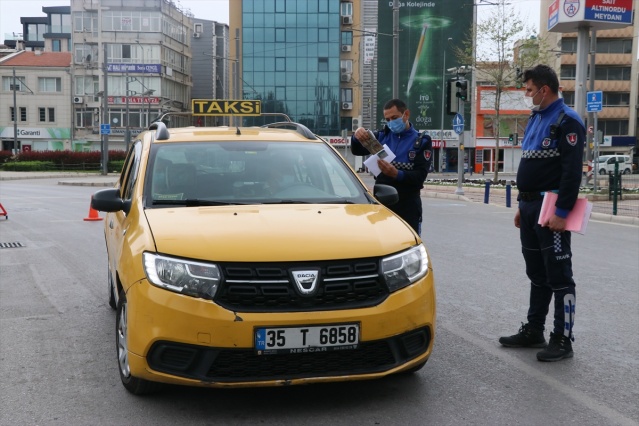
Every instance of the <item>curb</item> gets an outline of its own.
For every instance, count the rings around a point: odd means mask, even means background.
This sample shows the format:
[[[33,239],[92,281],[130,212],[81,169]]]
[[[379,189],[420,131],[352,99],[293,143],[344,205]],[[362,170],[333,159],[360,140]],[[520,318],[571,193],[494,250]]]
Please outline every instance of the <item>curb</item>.
[[[117,181],[90,182],[84,181],[85,182],[79,181],[58,181],[58,185],[71,186],[79,186],[102,187],[113,187]]]

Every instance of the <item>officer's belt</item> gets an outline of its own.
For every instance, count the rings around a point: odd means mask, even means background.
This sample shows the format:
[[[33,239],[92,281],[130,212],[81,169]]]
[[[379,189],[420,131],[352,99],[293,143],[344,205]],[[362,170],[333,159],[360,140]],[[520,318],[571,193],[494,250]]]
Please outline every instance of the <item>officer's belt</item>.
[[[544,198],[543,197],[543,193],[541,192],[521,192],[520,190],[518,197],[519,200],[525,201],[529,202]]]

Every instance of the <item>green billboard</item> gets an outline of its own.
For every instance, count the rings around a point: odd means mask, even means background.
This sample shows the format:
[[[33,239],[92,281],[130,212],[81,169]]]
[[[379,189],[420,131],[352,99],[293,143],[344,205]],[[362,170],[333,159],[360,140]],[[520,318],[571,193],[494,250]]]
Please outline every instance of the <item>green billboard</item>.
[[[463,41],[468,38],[473,19],[473,0],[434,0],[430,1],[399,1],[399,90],[398,97],[406,102],[411,113],[410,120],[418,130],[442,129],[442,107],[445,107],[444,93],[446,80],[454,77],[446,69],[468,64],[460,64],[452,51],[455,45],[461,46]],[[377,116],[379,120],[379,127],[384,124],[382,108],[386,101],[393,98],[393,0],[379,0],[378,19],[378,43]],[[444,114],[444,129],[452,129],[450,116]]]

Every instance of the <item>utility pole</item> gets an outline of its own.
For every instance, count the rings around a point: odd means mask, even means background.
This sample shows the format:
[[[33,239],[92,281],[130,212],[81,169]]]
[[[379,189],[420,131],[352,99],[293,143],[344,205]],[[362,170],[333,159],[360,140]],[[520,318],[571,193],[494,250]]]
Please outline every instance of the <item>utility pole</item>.
[[[393,84],[392,92],[393,94],[393,98],[397,98],[399,93],[399,0],[393,0]]]
[[[102,110],[102,123],[109,123],[108,106],[108,78],[107,55],[107,43],[103,43],[103,87]],[[108,134],[102,134],[102,175],[108,175]]]
[[[13,117],[14,121],[13,125],[14,129],[14,138],[13,149],[18,149],[17,136],[17,123],[18,119],[17,98],[16,93],[17,89],[16,78],[16,70],[13,66],[13,83],[12,87],[13,95],[13,105],[14,115]],[[14,154],[16,152],[11,152]]]
[[[127,71],[126,76],[126,87],[125,92],[126,114],[125,141],[125,151],[128,152],[130,144],[130,129],[129,116],[130,112],[129,101],[129,86],[130,80]]]

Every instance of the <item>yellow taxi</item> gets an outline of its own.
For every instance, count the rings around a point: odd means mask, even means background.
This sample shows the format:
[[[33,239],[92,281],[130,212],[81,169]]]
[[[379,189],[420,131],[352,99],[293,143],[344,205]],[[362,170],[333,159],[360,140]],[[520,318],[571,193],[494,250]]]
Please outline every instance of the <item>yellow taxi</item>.
[[[390,374],[420,370],[432,353],[435,334],[435,289],[433,271],[425,245],[411,227],[384,206],[397,201],[397,193],[393,187],[377,185],[370,191],[333,147],[298,123],[276,123],[262,127],[193,127],[169,129],[160,121],[133,141],[116,187],[95,192],[91,207],[105,213],[105,235],[108,260],[109,305],[116,310],[117,360],[122,383],[131,393],[140,394],[156,389],[158,383],[211,387],[275,386],[379,378]]]

